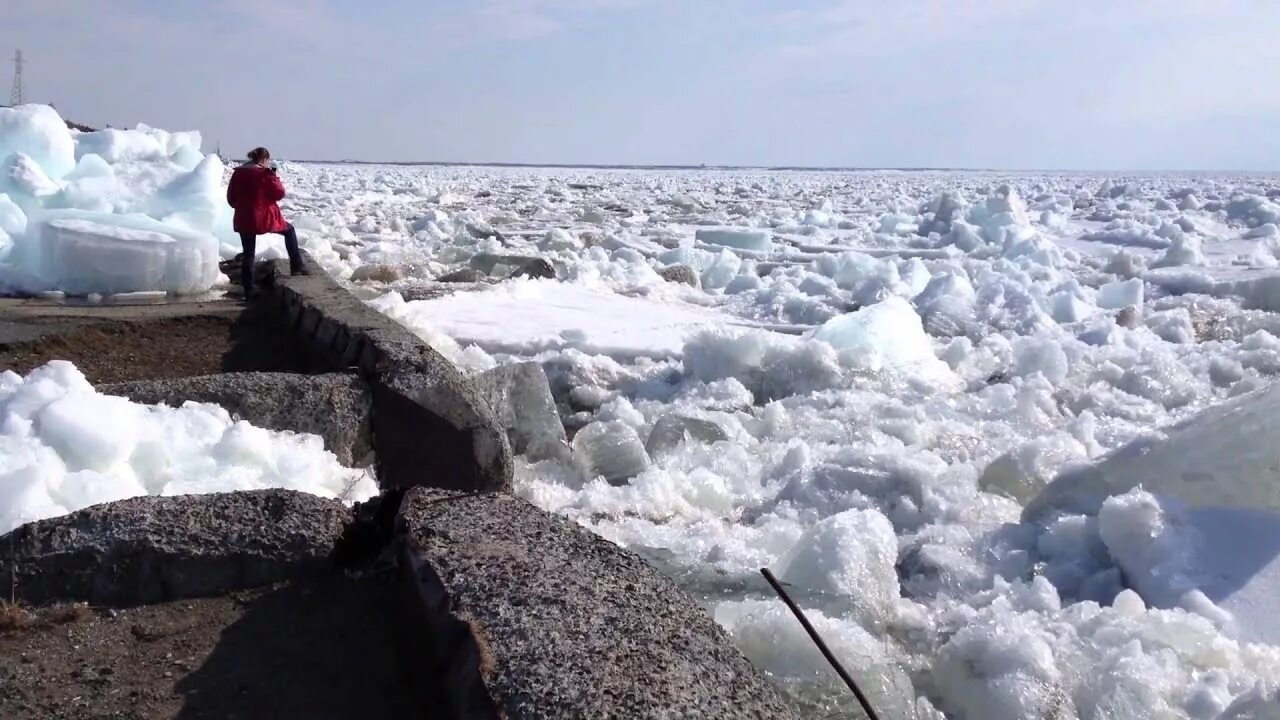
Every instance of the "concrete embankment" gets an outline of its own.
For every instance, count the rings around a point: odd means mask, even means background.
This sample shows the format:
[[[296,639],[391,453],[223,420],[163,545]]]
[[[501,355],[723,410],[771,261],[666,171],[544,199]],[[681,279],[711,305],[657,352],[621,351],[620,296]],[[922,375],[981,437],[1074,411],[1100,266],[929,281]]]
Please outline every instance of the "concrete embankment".
[[[103,390],[145,402],[209,401],[266,428],[316,433],[345,464],[374,463],[383,496],[354,509],[283,490],[180,498],[137,498],[18,528],[1,542],[0,574],[14,598],[31,604],[83,600],[99,606],[162,608],[200,598],[228,596],[253,586],[310,587],[343,575],[380,589],[363,595],[380,608],[376,628],[352,617],[352,626],[386,639],[359,646],[395,656],[394,666],[416,711],[373,716],[483,718],[788,718],[793,712],[700,606],[639,557],[510,494],[513,444],[524,452],[556,453],[563,435],[522,436],[519,413],[547,409],[543,395],[529,392],[528,378],[544,377],[536,366],[468,377],[415,336],[358,300],[308,260],[308,276],[289,276],[281,264],[269,265],[262,282],[267,294],[253,309],[291,353],[294,373],[245,361],[224,367],[238,372],[155,381],[133,376]],[[318,593],[286,590],[272,596],[290,598],[301,617],[325,601]],[[183,678],[147,677],[187,708],[192,703]],[[191,675],[210,677],[209,664],[230,653],[214,632],[205,664],[195,661]],[[122,616],[103,610],[91,621],[106,634]],[[0,351],[20,354],[33,339],[13,335]],[[33,646],[0,634],[0,672],[4,672],[6,643]],[[22,718],[22,714],[0,697],[0,715]],[[519,393],[502,385],[517,374],[525,380]],[[269,652],[237,644],[235,654]],[[221,351],[227,359],[247,357],[233,348]],[[289,715],[289,708],[276,701],[271,710]]]
[[[706,612],[651,565],[567,520],[541,511],[521,499],[505,494],[474,495],[416,487],[400,503],[395,534],[407,596],[406,626],[418,631],[407,655],[422,666],[444,667],[451,702],[468,718],[629,718],[646,717],[715,718],[787,718],[791,712]]]
[[[355,370],[369,382],[373,392],[373,425],[377,441],[379,482],[385,489],[426,485],[475,491],[505,491],[511,488],[512,460],[509,442],[489,406],[463,374],[444,357],[390,319],[368,308],[307,258],[307,276],[290,276],[284,263],[273,264],[266,278],[269,308],[281,324],[316,361],[334,371]]]

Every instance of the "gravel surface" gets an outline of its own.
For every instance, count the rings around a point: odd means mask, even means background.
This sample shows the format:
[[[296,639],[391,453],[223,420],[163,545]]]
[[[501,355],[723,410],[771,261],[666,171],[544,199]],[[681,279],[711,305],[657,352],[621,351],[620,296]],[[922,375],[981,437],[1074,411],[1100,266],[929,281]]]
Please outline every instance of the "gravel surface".
[[[122,610],[89,612],[70,622],[39,622],[16,630],[0,631],[0,717],[10,720],[137,718],[225,719],[288,718],[415,718],[407,692],[394,665],[393,635],[385,624],[390,588],[373,581],[356,582],[337,575],[323,579],[235,593],[217,598],[181,601]]]

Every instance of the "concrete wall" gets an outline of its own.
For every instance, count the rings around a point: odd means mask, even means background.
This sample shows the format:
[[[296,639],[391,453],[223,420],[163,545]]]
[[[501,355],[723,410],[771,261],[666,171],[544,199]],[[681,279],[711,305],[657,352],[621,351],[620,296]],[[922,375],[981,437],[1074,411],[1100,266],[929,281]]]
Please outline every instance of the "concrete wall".
[[[332,572],[330,554],[353,515],[341,502],[289,490],[260,490],[174,497],[143,496],[90,507],[71,514],[24,525],[2,537],[5,550],[0,556],[0,589],[4,599],[34,605],[62,601],[124,607],[214,595]]]
[[[291,277],[284,262],[272,264],[264,281],[271,309],[281,326],[306,348],[320,371],[355,370],[373,390],[373,441],[384,495],[356,513],[373,513],[356,524],[356,535],[377,538],[365,551],[399,560],[399,603],[395,611],[402,669],[429,716],[478,720],[554,718],[794,718],[794,713],[701,606],[645,561],[574,524],[511,495],[512,453],[506,432],[492,405],[493,388],[483,389],[414,335],[352,296],[307,258],[308,276]],[[543,444],[559,447],[559,437]]]
[[[663,574],[640,558],[562,517],[547,513],[509,494],[467,494],[414,487],[400,500],[394,535],[403,579],[406,640],[404,656],[416,672],[443,678],[449,707],[443,716],[469,719],[602,718],[682,718],[784,720],[796,717],[777,692],[749,662],[707,612]]]
[[[354,370],[363,376],[373,390],[373,432],[379,482],[385,490],[423,485],[475,492],[502,491],[511,489],[512,455],[507,436],[486,399],[454,365],[397,323],[368,307],[339,284],[308,257],[304,258],[307,275],[290,276],[286,262],[271,263],[263,279],[269,309],[283,330],[291,334],[322,371]]]
[[[266,429],[314,434],[322,438],[326,448],[344,465],[351,467],[370,467],[374,461],[372,445],[372,391],[360,376],[350,373],[331,373],[319,374],[234,372],[215,375],[170,379],[148,380],[96,386],[101,393],[126,397],[135,402],[179,407],[186,401],[216,404],[234,416]]]

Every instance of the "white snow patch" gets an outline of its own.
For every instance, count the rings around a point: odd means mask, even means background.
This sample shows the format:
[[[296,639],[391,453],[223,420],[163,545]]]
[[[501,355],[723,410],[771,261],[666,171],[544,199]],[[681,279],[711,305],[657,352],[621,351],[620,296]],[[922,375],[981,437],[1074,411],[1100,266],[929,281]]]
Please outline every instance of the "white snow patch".
[[[378,494],[369,472],[342,467],[318,436],[265,430],[234,419],[218,406],[188,402],[178,408],[137,404],[126,399],[98,394],[71,362],[53,361],[22,378],[7,370],[0,379],[0,535],[25,523],[51,518],[97,504],[143,495],[176,495],[273,488],[291,489],[354,503]]]
[[[407,302],[401,313],[420,317],[465,344],[475,344],[489,353],[499,352],[533,354],[544,351],[570,348],[625,359],[679,356],[686,337],[706,327],[732,324],[732,319],[701,307],[674,302],[661,302],[616,294],[605,290],[547,280],[522,280],[505,283],[488,291],[457,293],[436,299]]]

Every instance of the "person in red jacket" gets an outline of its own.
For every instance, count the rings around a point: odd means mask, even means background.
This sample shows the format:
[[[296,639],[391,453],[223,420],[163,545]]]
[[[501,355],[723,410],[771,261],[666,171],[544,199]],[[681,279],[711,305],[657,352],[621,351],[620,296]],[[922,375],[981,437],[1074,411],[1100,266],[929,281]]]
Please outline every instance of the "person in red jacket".
[[[234,210],[233,227],[242,241],[243,255],[241,273],[242,285],[246,298],[254,294],[254,265],[256,237],[262,234],[283,234],[292,274],[301,274],[303,270],[296,232],[293,226],[285,221],[277,203],[285,197],[285,189],[270,159],[270,152],[262,146],[248,152],[248,162],[233,171],[227,191],[227,202]]]

